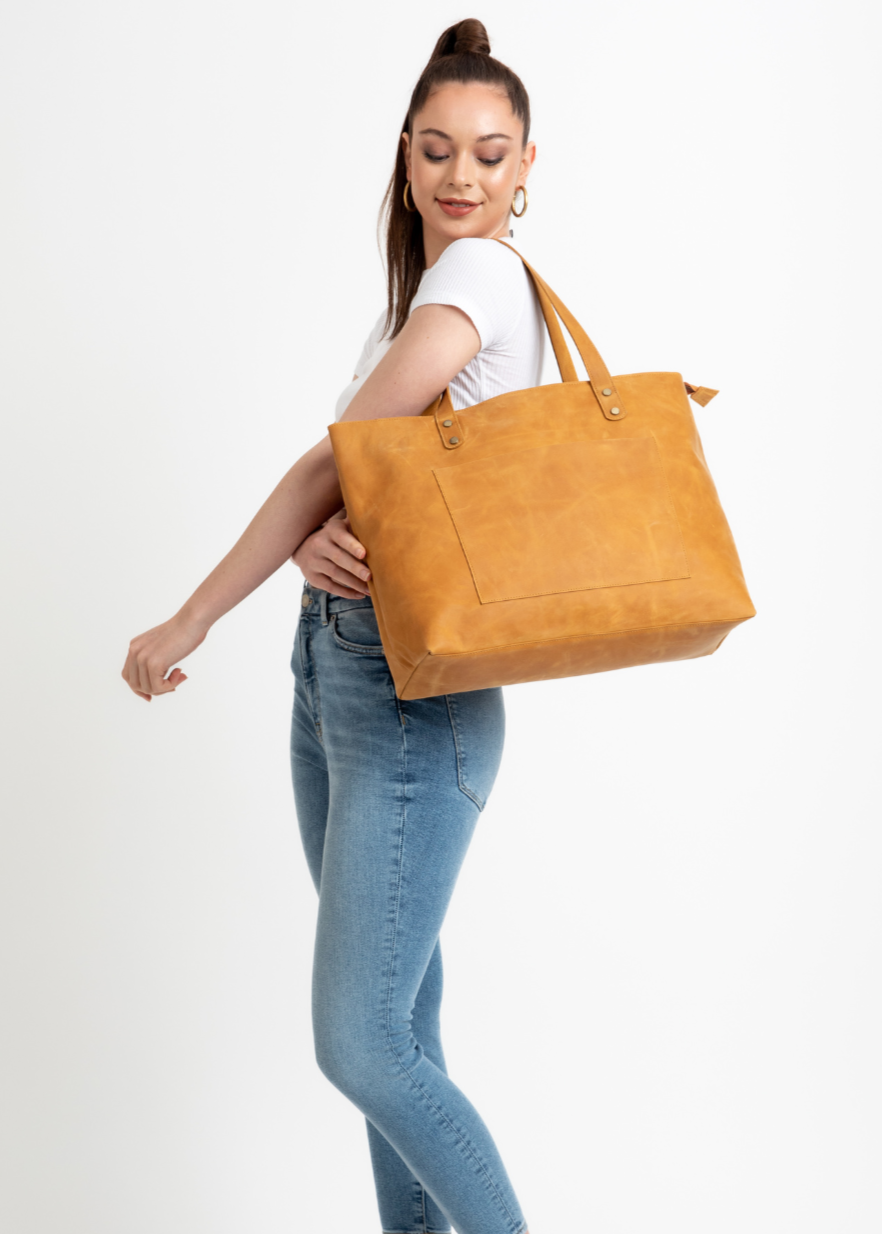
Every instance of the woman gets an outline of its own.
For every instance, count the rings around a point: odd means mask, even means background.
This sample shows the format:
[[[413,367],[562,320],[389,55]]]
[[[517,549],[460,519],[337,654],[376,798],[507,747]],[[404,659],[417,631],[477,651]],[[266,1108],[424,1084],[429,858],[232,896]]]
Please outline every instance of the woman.
[[[383,1231],[387,1234],[446,1234],[454,1223],[459,1234],[527,1234],[525,1220],[493,1139],[477,1111],[447,1075],[439,1030],[442,972],[439,933],[461,864],[500,765],[505,721],[501,687],[402,702],[396,695],[373,610],[366,553],[347,520],[328,435],[296,461],[230,552],[171,620],[133,639],[122,676],[143,699],[174,690],[187,678],[174,664],[201,643],[212,625],[292,556],[305,577],[297,638],[291,662],[295,685],[290,754],[296,807],[308,865],[320,897],[313,974],[313,1020],[318,1066],[365,1116]],[[517,254],[495,240],[510,235],[510,218],[535,159],[526,91],[517,76],[492,57],[484,25],[471,18],[445,30],[414,90],[386,199],[388,305],[365,344],[353,381],[337,401],[337,420],[420,414],[447,385],[456,409],[539,383],[544,325],[531,281]]]

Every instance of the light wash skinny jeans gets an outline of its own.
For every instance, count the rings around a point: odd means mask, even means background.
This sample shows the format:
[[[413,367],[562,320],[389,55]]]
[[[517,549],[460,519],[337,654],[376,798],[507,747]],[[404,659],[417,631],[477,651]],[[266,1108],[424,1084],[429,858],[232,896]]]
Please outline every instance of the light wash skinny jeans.
[[[314,1041],[319,1068],[365,1115],[382,1230],[392,1234],[447,1234],[453,1222],[459,1234],[523,1234],[527,1226],[494,1141],[479,1114],[447,1074],[440,1038],[442,971],[439,932],[475,826],[494,783],[502,755],[505,721],[501,687],[407,701],[397,699],[370,597],[349,600],[304,583],[298,633],[291,662],[295,683],[291,736],[291,765],[297,816],[309,869],[319,894],[312,991]],[[357,1227],[358,1218],[335,1219]]]

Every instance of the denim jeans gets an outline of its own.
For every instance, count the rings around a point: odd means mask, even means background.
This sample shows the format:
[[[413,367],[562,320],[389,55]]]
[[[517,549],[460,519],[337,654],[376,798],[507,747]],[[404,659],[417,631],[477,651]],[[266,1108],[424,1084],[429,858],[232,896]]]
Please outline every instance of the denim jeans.
[[[459,1234],[524,1234],[526,1224],[496,1145],[476,1109],[448,1076],[439,1033],[442,969],[439,933],[468,845],[498,772],[504,740],[505,718],[501,687],[404,701],[397,699],[370,597],[349,600],[304,583],[298,633],[290,665],[295,679],[291,735],[291,766],[297,816],[308,866],[319,896],[312,985],[313,1030],[317,1062],[323,1073],[365,1116],[382,1230],[392,1234],[446,1234],[454,1224]],[[336,1219],[357,1226],[358,1217]]]

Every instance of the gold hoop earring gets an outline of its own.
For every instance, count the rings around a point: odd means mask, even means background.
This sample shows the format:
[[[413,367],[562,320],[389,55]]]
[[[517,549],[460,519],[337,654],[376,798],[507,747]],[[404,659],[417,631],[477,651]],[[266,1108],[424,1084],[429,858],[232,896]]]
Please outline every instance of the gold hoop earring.
[[[410,187],[410,181],[406,179],[403,196],[404,204],[408,212],[415,212],[417,208],[413,205],[408,205],[408,198]],[[411,199],[412,201],[412,194]]]
[[[520,218],[525,214],[528,207],[528,194],[525,186],[518,186],[513,197],[511,209],[516,218]],[[516,211],[515,206],[515,202],[518,192],[522,192],[524,197],[523,204],[523,209],[519,212]]]

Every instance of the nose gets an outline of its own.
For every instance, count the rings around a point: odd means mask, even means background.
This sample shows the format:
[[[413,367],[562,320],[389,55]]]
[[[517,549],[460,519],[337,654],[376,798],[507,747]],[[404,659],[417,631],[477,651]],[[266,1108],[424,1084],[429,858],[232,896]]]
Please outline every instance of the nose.
[[[458,186],[462,186],[462,188],[472,188],[472,182],[467,178],[470,174],[470,155],[464,150],[451,166],[451,178],[448,182],[451,187]]]

